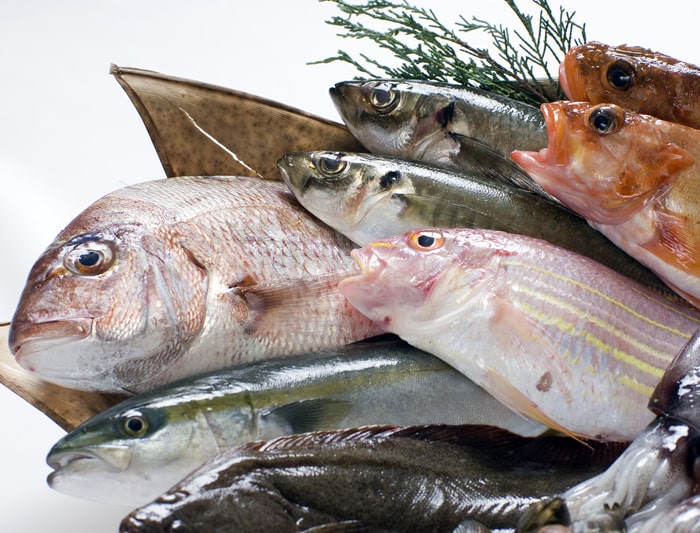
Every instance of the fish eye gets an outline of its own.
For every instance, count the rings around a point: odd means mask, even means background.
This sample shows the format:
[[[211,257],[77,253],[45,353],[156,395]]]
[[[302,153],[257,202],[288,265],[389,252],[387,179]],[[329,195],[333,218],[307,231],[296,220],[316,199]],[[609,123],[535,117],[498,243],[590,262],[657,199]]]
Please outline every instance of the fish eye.
[[[370,94],[369,100],[371,105],[380,113],[389,113],[395,108],[399,100],[399,95],[391,88],[387,89],[379,86],[374,88]]]
[[[631,64],[625,61],[619,60],[608,67],[606,74],[606,78],[611,88],[621,91],[625,91],[632,87],[634,79],[634,70]]]
[[[93,276],[101,274],[109,270],[115,261],[116,255],[111,244],[103,241],[92,240],[90,241],[85,241],[75,245],[67,254],[64,260],[64,264],[66,268],[76,274],[83,276]]]
[[[122,428],[125,434],[131,437],[142,437],[147,433],[149,426],[145,417],[140,413],[133,413],[133,414],[125,416],[122,421]]]
[[[409,245],[412,249],[420,251],[429,251],[439,249],[444,245],[445,239],[444,235],[441,232],[432,230],[425,231],[421,231],[412,233],[409,238]]]
[[[380,178],[379,184],[382,189],[387,189],[391,187],[395,184],[401,181],[401,175],[399,171],[389,171]]]
[[[624,112],[619,108],[614,108],[611,106],[599,106],[590,110],[587,119],[588,125],[597,132],[602,135],[610,134],[617,130],[624,122]]]
[[[342,172],[348,164],[342,159],[341,154],[337,154],[334,156],[324,156],[319,158],[318,165],[320,171],[324,174],[328,176],[333,176],[338,174]]]

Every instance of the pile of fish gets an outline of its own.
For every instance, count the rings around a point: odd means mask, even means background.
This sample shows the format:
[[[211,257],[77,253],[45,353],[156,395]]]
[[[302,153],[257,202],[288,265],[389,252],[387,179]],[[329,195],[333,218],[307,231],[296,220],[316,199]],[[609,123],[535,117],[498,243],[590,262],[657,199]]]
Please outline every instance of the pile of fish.
[[[698,447],[700,384],[700,253],[700,190],[694,173],[700,145],[695,67],[643,49],[589,43],[570,51],[560,69],[561,84],[571,101],[543,104],[542,110],[479,90],[414,81],[380,80],[338,83],[329,91],[347,127],[368,152],[317,151],[285,154],[277,163],[282,182],[235,176],[181,177],[126,187],[100,199],[77,217],[56,238],[33,267],[11,325],[9,345],[20,365],[49,382],[75,389],[134,395],[66,434],[49,452],[50,486],[76,496],[138,507],[121,524],[121,532],[342,530],[347,531],[659,531],[700,531]]]

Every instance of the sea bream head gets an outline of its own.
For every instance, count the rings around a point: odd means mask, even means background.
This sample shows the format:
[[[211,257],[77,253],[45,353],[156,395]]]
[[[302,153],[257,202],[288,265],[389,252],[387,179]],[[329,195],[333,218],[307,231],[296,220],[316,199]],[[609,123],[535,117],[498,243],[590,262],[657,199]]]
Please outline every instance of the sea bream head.
[[[631,112],[613,104],[592,105],[588,103],[561,101],[541,105],[548,131],[548,146],[538,152],[514,151],[511,158],[549,193],[591,222],[612,225],[621,223],[637,212],[658,194],[663,194],[666,187],[676,175],[694,163],[695,158],[685,149],[672,141],[671,129],[681,126],[646,115]]]
[[[400,215],[406,208],[405,196],[415,192],[410,180],[405,178],[402,171],[402,162],[396,159],[374,156],[370,154],[315,151],[316,152],[287,154],[277,163],[283,179],[302,205],[321,220],[358,244],[363,245],[385,236],[405,231]]]
[[[140,373],[151,372],[171,363],[187,342],[200,331],[204,322],[207,290],[207,274],[164,221],[175,223],[167,209],[147,200],[130,197],[130,189],[124,189],[99,200],[76,218],[58,235],[32,267],[11,324],[9,339],[10,348],[20,366],[58,385],[83,389],[93,381],[96,390],[118,390],[135,385]],[[119,384],[112,388],[109,383]]]
[[[641,47],[624,45],[612,46],[594,41],[570,48],[559,68],[559,81],[570,101],[586,101],[593,104],[613,103],[634,111],[652,115],[667,120],[698,127],[698,116],[693,95],[700,81],[700,67],[679,60],[664,54]]]
[[[370,244],[351,253],[363,271],[358,275],[347,278],[340,283],[339,290],[360,312],[382,326],[385,331],[404,336],[431,335],[443,328],[448,327],[471,309],[478,310],[492,296],[498,293],[501,284],[496,266],[499,257],[512,251],[512,244],[500,238],[503,232],[461,229],[426,229],[408,232]]]
[[[372,153],[391,155],[420,159],[425,151],[459,151],[457,143],[445,134],[452,120],[455,109],[453,99],[428,83],[398,80],[378,80],[348,81],[338,83],[330,89],[331,98],[346,125],[353,135]]]

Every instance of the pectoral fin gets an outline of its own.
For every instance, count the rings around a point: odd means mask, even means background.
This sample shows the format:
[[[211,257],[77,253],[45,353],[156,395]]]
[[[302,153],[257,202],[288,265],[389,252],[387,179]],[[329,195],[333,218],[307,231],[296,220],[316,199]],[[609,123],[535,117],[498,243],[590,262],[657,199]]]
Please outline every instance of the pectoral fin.
[[[351,408],[350,402],[339,400],[333,400],[325,399],[312,399],[294,402],[270,409],[263,414],[262,418],[268,420],[276,420],[279,426],[289,426],[294,433],[303,433],[337,428],[339,423],[347,414]]]
[[[699,249],[699,244],[688,216],[662,209],[657,209],[656,214],[656,220],[658,231],[658,241],[645,246],[652,253],[667,263],[695,275],[700,274]]]

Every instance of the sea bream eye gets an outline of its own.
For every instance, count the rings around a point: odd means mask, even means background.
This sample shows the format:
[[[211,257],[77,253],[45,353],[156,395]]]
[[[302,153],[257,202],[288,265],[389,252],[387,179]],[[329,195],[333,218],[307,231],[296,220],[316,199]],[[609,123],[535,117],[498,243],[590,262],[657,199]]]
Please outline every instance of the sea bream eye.
[[[607,69],[606,78],[611,88],[621,91],[625,91],[632,87],[634,78],[634,70],[632,66],[625,61],[616,61]]]
[[[95,276],[103,273],[110,269],[114,263],[116,257],[112,245],[106,242],[95,240],[91,240],[82,242],[74,246],[67,254],[64,260],[64,264],[66,268],[76,274],[83,276]]]
[[[419,231],[411,234],[408,241],[411,248],[420,251],[429,251],[439,249],[444,245],[445,239],[444,235],[438,231]]]
[[[387,89],[380,86],[373,89],[369,99],[372,106],[380,113],[387,113],[393,110],[398,103],[399,97],[397,93],[391,88]]]
[[[624,112],[611,106],[600,106],[590,110],[587,119],[588,126],[590,127],[600,134],[604,135],[612,133],[618,129],[624,122]]]
[[[339,174],[346,168],[347,164],[344,160],[342,160],[341,156],[342,155],[338,154],[334,156],[328,156],[320,157],[318,163],[319,170],[324,174],[328,176],[333,176]]]

